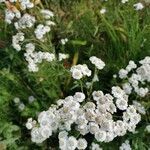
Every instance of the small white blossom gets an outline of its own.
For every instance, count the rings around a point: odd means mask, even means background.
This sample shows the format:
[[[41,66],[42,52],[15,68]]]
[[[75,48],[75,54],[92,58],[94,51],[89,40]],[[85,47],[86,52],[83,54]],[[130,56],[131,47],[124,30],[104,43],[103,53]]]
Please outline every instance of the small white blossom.
[[[122,2],[123,4],[129,1],[127,0],[121,0],[121,4]]]
[[[145,129],[149,134],[150,132],[150,125],[147,125]]]
[[[18,107],[19,110],[22,111],[26,108],[25,107],[24,103],[20,103]]]
[[[58,60],[61,61],[65,59],[69,58],[69,54],[59,53],[58,56]]]
[[[27,14],[25,14],[16,22],[14,24],[17,30],[21,29],[30,28],[34,25],[35,21],[36,21],[34,16],[30,16],[32,15],[25,13]]]
[[[68,39],[66,37],[65,39],[61,39],[61,44],[64,45],[68,42]]]
[[[85,139],[81,138],[79,139],[78,140],[77,148],[80,150],[82,150],[86,149],[87,145],[87,141]]]
[[[104,149],[100,148],[99,144],[93,143],[91,145],[91,150],[102,150]]]
[[[106,9],[104,8],[103,7],[100,11],[101,14],[105,14],[106,13]]]
[[[143,4],[139,2],[140,3],[137,3],[133,5],[136,10],[139,11],[137,10],[141,10],[145,7],[144,6]]]
[[[16,97],[15,97],[13,101],[15,102],[13,103],[19,104],[20,102],[20,98]]]
[[[128,140],[127,140],[123,143],[122,144],[119,148],[119,150],[132,150]]]
[[[122,79],[127,77],[128,71],[124,70],[126,69],[121,69],[119,72],[119,77]]]
[[[87,77],[91,76],[91,70],[88,69],[87,65],[83,64],[84,65],[78,65],[71,67],[71,70],[70,70],[72,74],[72,76],[73,78],[78,80],[82,78],[84,76],[89,76]]]
[[[79,102],[83,102],[85,99],[85,94],[81,92],[76,92],[74,96],[74,99]]]
[[[101,70],[105,67],[105,63],[100,59],[95,56],[92,56],[88,59],[92,62],[91,63],[95,65],[97,69]]]
[[[101,142],[105,141],[106,137],[106,132],[102,130],[100,130],[95,133],[95,137],[98,142]]]

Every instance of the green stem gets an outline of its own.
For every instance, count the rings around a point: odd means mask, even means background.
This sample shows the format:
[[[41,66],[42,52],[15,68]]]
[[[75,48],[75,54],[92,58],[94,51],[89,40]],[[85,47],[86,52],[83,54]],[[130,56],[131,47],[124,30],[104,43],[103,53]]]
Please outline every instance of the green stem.
[[[79,81],[81,88],[82,94],[83,92],[83,85],[82,80],[79,80]]]
[[[90,89],[88,93],[88,97],[90,98],[92,96],[90,96],[92,92],[94,82],[94,78],[96,74],[97,76],[98,71],[96,67],[95,66],[94,74],[90,87]]]

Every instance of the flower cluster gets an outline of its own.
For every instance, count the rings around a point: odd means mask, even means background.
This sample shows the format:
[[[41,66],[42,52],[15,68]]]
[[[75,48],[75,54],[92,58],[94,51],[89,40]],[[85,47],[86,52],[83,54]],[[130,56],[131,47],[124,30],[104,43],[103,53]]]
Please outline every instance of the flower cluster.
[[[68,59],[69,58],[69,54],[59,53],[58,56],[58,60],[61,61],[65,59]]]
[[[66,37],[65,39],[61,39],[61,44],[64,45],[68,42],[68,39]]]
[[[101,70],[105,67],[105,63],[100,59],[95,56],[91,56],[89,60],[91,61],[91,63],[95,65],[97,69]]]
[[[53,11],[52,13],[50,10],[47,10],[43,9],[42,8],[41,13],[45,20],[45,25],[43,24],[39,24],[36,28],[34,32],[37,39],[43,41],[45,40],[43,39],[45,34],[51,31],[51,26],[56,24],[54,22],[50,20],[53,16],[54,17]]]
[[[75,150],[76,148],[80,150],[86,149],[87,145],[87,141],[83,138],[79,138],[78,140],[73,136],[68,137],[68,132],[64,131],[61,131],[58,136],[59,140],[59,148],[62,150]]]
[[[141,10],[145,7],[144,6],[140,1],[139,3],[137,3],[133,5],[136,10]]]
[[[15,18],[19,19],[21,16],[20,10],[19,12],[16,8],[14,11],[12,11],[8,9],[6,9],[5,12],[5,22],[9,24],[11,24],[13,19]]]
[[[81,65],[80,63],[79,65],[78,65],[71,67],[71,70],[70,70],[72,74],[72,76],[73,78],[78,80],[85,76],[89,76],[87,77],[91,76],[91,69],[90,71],[86,64]]]
[[[119,150],[132,150],[128,140],[127,140],[123,143],[122,144],[119,148]]]
[[[85,135],[89,133],[93,134],[94,135],[96,140],[100,142],[108,142],[112,141],[115,137],[125,135],[127,131],[134,132],[135,128],[137,124],[140,120],[140,114],[137,113],[135,108],[133,105],[129,105],[123,113],[123,120],[120,120],[114,121],[112,115],[116,112],[118,107],[116,107],[113,101],[113,97],[109,94],[105,94],[101,91],[94,91],[92,95],[93,95],[93,101],[86,102],[83,106],[81,103],[85,100],[85,96],[84,93],[75,93],[75,95],[66,97],[64,100],[58,100],[57,105],[50,107],[48,111],[44,111],[39,114],[38,118],[38,122],[40,126],[41,127],[33,127],[32,132],[31,130],[32,141],[37,143],[41,143],[52,135],[52,132],[56,132],[57,130],[64,131],[69,131],[71,130],[71,126],[72,124],[76,124],[76,128],[78,132],[79,131],[81,135]]]
[[[104,150],[98,145],[100,144],[92,143],[91,146],[91,150]]]
[[[31,137],[32,141],[37,143],[41,143],[48,138],[55,132],[59,132],[59,146],[61,150],[72,149],[83,147],[80,149],[85,149],[87,145],[85,139],[79,140],[72,136],[68,138],[68,132],[72,130],[72,124],[79,133],[79,134],[83,136],[87,134],[92,134],[98,142],[110,142],[116,137],[120,136],[124,136],[128,132],[134,132],[137,125],[141,119],[141,115],[139,114],[144,114],[145,110],[143,106],[139,103],[135,101],[129,104],[129,95],[132,93],[128,94],[120,87],[118,86],[113,86],[111,92],[112,94],[108,93],[104,94],[104,92],[99,90],[92,92],[90,98],[83,92],[76,92],[73,96],[69,96],[64,99],[57,100],[57,105],[53,105],[46,111],[41,112],[38,117],[38,125],[34,126],[31,130]],[[82,75],[80,76],[86,75],[84,71],[85,67],[87,69],[87,65],[76,65],[71,70],[72,73],[77,70]],[[149,63],[147,56],[144,60],[140,61],[140,63],[145,64]],[[121,112],[122,110],[122,117],[118,118],[116,115],[118,111]],[[119,149],[123,149],[128,143],[126,141],[126,145],[124,143]],[[135,68],[135,65],[131,65],[129,62],[131,68]],[[80,79],[79,77],[75,79]]]
[[[19,0],[20,4],[20,8],[23,10],[28,9],[30,9],[34,7],[34,3],[32,2],[29,1],[31,0]],[[11,0],[11,1],[12,1],[13,0]],[[15,1],[16,0],[14,0],[14,1]]]
[[[121,69],[119,72],[119,78],[124,79],[126,81],[122,86],[122,87],[126,94],[130,94],[134,89],[134,92],[140,96],[140,97],[144,97],[149,91],[149,89],[144,85],[148,82],[150,82],[150,57],[148,56],[146,57],[138,63],[140,63],[142,65],[138,67],[137,66],[134,62],[135,61],[130,61],[126,68],[125,69]]]
[[[18,1],[14,0],[10,0],[8,1],[4,0],[4,1],[7,7],[11,7],[13,9],[6,9],[5,12],[5,21],[10,24],[13,23],[18,32],[17,34],[12,37],[12,44],[13,48],[19,51],[24,48],[24,44],[26,41],[26,34],[25,29],[31,30],[31,31],[34,30],[29,28],[33,28],[31,27],[36,26],[34,32],[35,36],[40,42],[45,40],[44,37],[45,34],[51,31],[51,26],[55,25],[55,23],[51,20],[54,16],[53,12],[49,10],[45,9],[40,9],[41,16],[43,17],[42,20],[43,21],[40,20],[40,24],[38,24],[39,20],[38,22],[39,18],[34,14],[35,15],[30,14],[30,11],[26,11],[26,9],[30,9],[34,7],[35,5],[32,1],[28,0],[20,0]],[[25,58],[28,63],[28,67],[29,71],[36,72],[38,71],[38,67],[37,64],[41,63],[43,59],[49,62],[53,61],[55,58],[55,53],[44,52],[40,51],[36,52],[35,49],[35,43],[29,43],[25,46],[26,48],[25,52],[24,54]],[[62,60],[68,58],[68,56],[66,55],[60,54],[59,59]],[[41,22],[42,22],[44,23],[41,24]]]
[[[23,42],[24,40],[24,33],[22,32],[18,32],[17,34],[12,37],[12,44],[13,48],[17,50],[18,51],[22,50],[21,49],[20,42]]]
[[[121,0],[121,1],[123,4],[129,1],[127,0]]]
[[[36,31],[34,31],[37,39],[42,40],[45,34],[49,32],[50,31],[50,27],[48,26],[44,26],[43,24],[39,24],[35,30]]]
[[[19,100],[21,99],[17,97],[15,97],[13,101],[14,101],[15,104],[21,112],[22,111],[25,109],[25,104]]]
[[[26,14],[23,15],[18,21],[14,23],[15,28],[18,30],[27,28],[31,28],[34,24],[36,20],[34,16],[31,15],[26,13]]]
[[[36,121],[34,120],[31,119],[33,118],[29,118],[26,124],[26,128],[30,130],[31,129],[36,125]]]
[[[38,71],[38,67],[37,64],[42,63],[42,60],[46,60],[46,61],[50,62],[54,60],[55,60],[55,55],[53,53],[45,52],[38,51],[38,52],[35,51],[35,47],[32,43],[28,43],[27,45],[26,43],[26,53],[24,53],[25,58],[28,63],[28,67],[29,71],[33,72],[37,72]]]

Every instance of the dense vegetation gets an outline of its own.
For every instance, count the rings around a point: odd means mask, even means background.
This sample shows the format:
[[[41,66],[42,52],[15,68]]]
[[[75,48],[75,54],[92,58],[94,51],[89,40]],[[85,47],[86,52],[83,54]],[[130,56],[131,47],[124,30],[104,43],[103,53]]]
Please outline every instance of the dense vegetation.
[[[56,135],[40,144],[36,144],[31,141],[30,131],[26,127],[27,119],[31,117],[35,119],[37,118],[38,113],[48,109],[52,104],[56,104],[57,100],[72,95],[77,91],[80,91],[80,82],[72,78],[69,69],[70,71],[71,66],[79,64],[87,64],[91,70],[94,68],[89,61],[90,56],[96,56],[104,61],[106,65],[105,68],[98,73],[99,81],[94,83],[94,90],[101,90],[105,93],[111,93],[111,87],[115,85],[121,85],[122,80],[118,78],[114,78],[113,75],[118,73],[121,68],[125,68],[130,60],[132,60],[136,63],[150,55],[150,2],[147,0],[141,2],[145,8],[137,11],[133,5],[138,2],[135,0],[130,0],[126,3],[122,3],[121,0],[106,1],[100,0],[44,0],[38,3],[34,8],[21,11],[22,15],[26,12],[36,17],[38,21],[30,28],[20,29],[26,35],[26,39],[21,43],[22,49],[21,51],[16,51],[12,45],[12,36],[16,35],[17,31],[13,24],[10,24],[5,21],[5,10],[11,8],[5,3],[1,3],[1,0],[0,1],[0,150],[31,150],[29,149],[37,150],[58,149],[58,140]],[[136,100],[144,106],[146,111],[136,129],[137,133],[128,133],[122,137],[117,137],[109,143],[99,142],[101,148],[105,150],[117,150],[121,144],[128,139],[133,150],[148,150],[150,147],[149,139],[150,133],[145,129],[150,123],[150,109],[149,92],[144,98],[133,95],[132,100]],[[38,72],[33,72],[29,71],[28,64],[24,56],[25,50],[25,44],[30,43],[28,42],[36,44],[36,51],[48,52],[55,53],[56,57],[61,53],[69,54],[69,58],[62,61],[58,61],[50,62],[44,61],[38,65]],[[34,35],[35,25],[45,22],[40,13],[40,9],[48,9],[55,13],[52,20],[56,25],[52,26],[51,31],[45,35],[47,39],[43,42],[36,39]],[[90,144],[93,139],[92,135],[86,135],[85,138]],[[65,38],[69,40],[64,44],[62,44],[62,39],[66,39]],[[86,91],[86,85],[83,85],[82,90]],[[102,9],[107,12],[101,12]],[[150,84],[146,83],[148,87],[148,89]],[[20,102],[15,102],[20,100]]]

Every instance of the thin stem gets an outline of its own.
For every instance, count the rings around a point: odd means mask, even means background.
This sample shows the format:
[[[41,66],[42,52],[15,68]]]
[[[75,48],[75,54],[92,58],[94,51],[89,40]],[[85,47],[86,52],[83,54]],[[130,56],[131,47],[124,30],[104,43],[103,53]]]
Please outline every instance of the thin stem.
[[[90,97],[90,96],[92,92],[94,82],[94,78],[96,74],[97,76],[98,71],[96,67],[95,67],[93,79],[92,79],[89,92],[88,95],[89,99]]]
[[[81,88],[82,94],[83,92],[83,85],[82,80],[79,80],[79,81]]]

